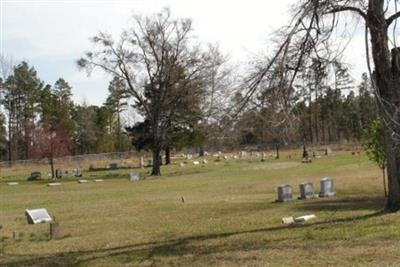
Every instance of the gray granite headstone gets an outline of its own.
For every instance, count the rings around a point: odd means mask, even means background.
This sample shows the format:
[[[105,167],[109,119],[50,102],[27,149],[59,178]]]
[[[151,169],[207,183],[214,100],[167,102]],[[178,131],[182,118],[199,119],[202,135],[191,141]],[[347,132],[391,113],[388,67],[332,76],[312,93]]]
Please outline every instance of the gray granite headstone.
[[[299,185],[300,191],[300,199],[307,199],[314,198],[314,194],[313,185],[311,182],[304,182]]]
[[[278,193],[278,197],[277,201],[280,202],[284,202],[291,201],[293,199],[292,194],[292,187],[289,185],[281,185],[280,187],[279,185],[277,189]]]
[[[56,178],[58,178],[58,179],[62,178],[62,170],[60,169],[56,169],[56,173],[55,174]]]
[[[336,194],[336,192],[334,190],[333,180],[331,178],[327,177],[322,179],[321,178],[320,184],[320,188],[321,190],[319,194],[320,197],[326,197],[335,196]]]
[[[116,163],[110,163],[109,165],[109,169],[114,170],[118,169],[118,164]]]

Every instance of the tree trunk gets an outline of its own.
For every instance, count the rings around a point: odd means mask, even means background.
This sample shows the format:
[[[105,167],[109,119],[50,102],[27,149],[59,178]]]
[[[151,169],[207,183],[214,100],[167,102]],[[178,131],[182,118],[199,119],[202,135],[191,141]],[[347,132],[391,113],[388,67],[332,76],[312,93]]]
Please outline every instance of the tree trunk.
[[[387,193],[386,181],[386,177],[385,172],[386,166],[383,166],[382,171],[383,184],[384,190],[384,194],[386,198],[388,196]]]
[[[167,165],[171,164],[170,157],[170,146],[166,146],[165,151],[165,165]]]
[[[280,146],[277,142],[276,147],[276,159],[279,159],[280,157],[279,152]]]
[[[153,163],[152,167],[151,176],[161,176],[161,167],[160,169],[161,164],[160,160],[161,152],[160,146],[154,145],[152,151],[153,159]]]
[[[397,125],[400,121],[400,119],[397,114],[400,107],[399,96],[400,68],[399,70],[398,58],[395,54],[397,49],[392,50],[392,56],[394,60],[391,60],[391,55],[388,44],[388,26],[385,17],[384,6],[386,1],[380,0],[370,0],[368,10],[367,21],[371,36],[371,41],[372,55],[375,67],[374,78],[375,85],[377,86],[377,93],[382,100],[378,103],[385,103],[379,105],[381,118],[384,126],[385,138],[385,145],[388,162],[387,166],[388,182],[388,197],[386,209],[390,211],[396,211],[400,210],[400,148],[398,143],[395,139]]]
[[[51,170],[51,176],[53,180],[55,178],[54,169],[54,162],[52,157],[50,157],[49,162],[50,162]]]

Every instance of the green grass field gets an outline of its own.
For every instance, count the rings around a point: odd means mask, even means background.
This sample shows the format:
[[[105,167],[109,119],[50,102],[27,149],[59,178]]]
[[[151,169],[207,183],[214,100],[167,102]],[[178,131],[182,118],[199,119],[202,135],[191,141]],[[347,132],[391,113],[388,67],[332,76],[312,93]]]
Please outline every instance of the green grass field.
[[[46,187],[44,182],[25,183],[20,177],[20,185],[8,186],[5,181],[13,180],[9,177],[0,183],[0,266],[238,266],[400,266],[400,214],[386,214],[381,212],[384,203],[381,172],[363,156],[353,156],[348,152],[341,152],[329,157],[324,157],[310,164],[302,164],[296,159],[289,159],[286,151],[279,160],[269,159],[266,163],[255,160],[234,160],[218,162],[211,161],[205,166],[187,165],[181,168],[177,163],[162,169],[163,177],[130,183],[121,173],[99,173],[105,180],[101,183],[79,184],[71,179],[62,181],[63,185],[58,187]],[[292,184],[297,198],[299,182],[313,181],[315,190],[319,190],[319,180],[326,176],[333,177],[338,197],[303,201],[297,200],[290,203],[274,203],[276,196],[276,186],[285,183]],[[24,209],[44,207],[60,222],[61,238],[49,241],[48,234],[49,224],[27,225]],[[314,213],[318,219],[299,225],[282,225],[281,218],[285,216],[305,215]],[[92,180],[95,175],[85,177]],[[17,238],[11,238],[14,231]]]

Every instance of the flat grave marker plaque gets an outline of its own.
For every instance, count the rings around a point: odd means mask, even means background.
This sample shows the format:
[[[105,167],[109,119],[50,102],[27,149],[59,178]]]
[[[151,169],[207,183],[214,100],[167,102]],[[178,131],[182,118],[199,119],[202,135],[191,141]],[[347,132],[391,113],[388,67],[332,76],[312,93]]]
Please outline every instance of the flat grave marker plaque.
[[[42,208],[38,209],[27,209],[26,208],[25,213],[27,217],[27,220],[29,224],[38,224],[42,223],[51,222],[52,220],[52,219],[46,209]]]

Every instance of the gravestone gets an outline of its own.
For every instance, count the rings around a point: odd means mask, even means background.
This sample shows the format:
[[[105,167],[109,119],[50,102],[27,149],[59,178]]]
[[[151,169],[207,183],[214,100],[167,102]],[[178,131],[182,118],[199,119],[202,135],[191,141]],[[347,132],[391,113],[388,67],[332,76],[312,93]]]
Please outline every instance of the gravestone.
[[[199,165],[201,163],[198,161],[193,161],[194,166],[195,165]]]
[[[56,169],[56,171],[55,175],[57,179],[61,179],[62,177],[62,170],[60,169]]]
[[[101,179],[96,179],[93,181],[98,182],[103,182],[105,180]]]
[[[292,187],[289,185],[281,185],[280,187],[279,185],[277,189],[278,193],[278,197],[277,202],[287,202],[292,200],[293,199],[292,194]]]
[[[41,172],[32,172],[31,175],[26,179],[29,181],[36,181],[36,180],[41,178]]]
[[[88,180],[82,179],[78,180],[79,185],[80,184],[83,184],[88,183]]]
[[[117,170],[118,168],[118,164],[116,163],[110,163],[109,165],[109,169],[113,170]]]
[[[334,190],[333,180],[331,178],[327,177],[322,179],[321,178],[320,184],[320,188],[321,190],[319,194],[320,197],[328,197],[335,196],[336,194],[336,192]]]
[[[262,152],[261,156],[261,160],[263,163],[266,159],[266,153],[264,152]]]
[[[30,209],[32,210],[27,209],[25,210],[25,214],[27,218],[28,223],[31,224],[37,224],[41,223],[50,222],[52,221],[52,219],[46,209],[42,208],[38,209]]]
[[[82,177],[82,170],[79,168],[75,170],[75,177]]]
[[[180,167],[184,167],[185,165],[184,161],[183,163],[182,161],[180,164]]]
[[[129,181],[133,182],[135,181],[139,181],[140,179],[140,175],[138,173],[134,173],[133,172],[129,173]]]
[[[207,159],[203,159],[202,162],[203,164],[207,164],[208,163]]]
[[[314,198],[313,184],[310,182],[304,182],[299,185],[300,191],[300,199],[309,199]]]
[[[20,184],[17,182],[8,182],[7,184],[10,186],[14,186]]]

